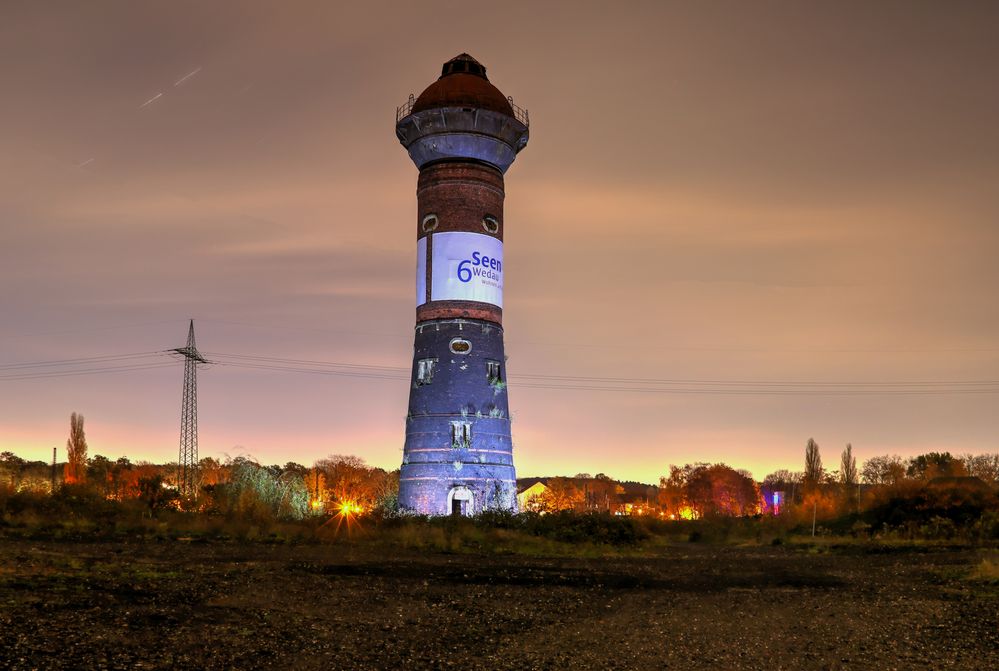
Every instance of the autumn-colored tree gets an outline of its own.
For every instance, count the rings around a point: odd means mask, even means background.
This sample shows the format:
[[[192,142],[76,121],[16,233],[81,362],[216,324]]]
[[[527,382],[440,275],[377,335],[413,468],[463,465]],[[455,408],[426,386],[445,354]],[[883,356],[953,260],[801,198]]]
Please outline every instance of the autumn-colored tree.
[[[303,478],[311,502],[314,509],[318,510],[321,504],[326,488],[326,478],[321,468],[313,466]]]
[[[539,497],[539,508],[545,512],[551,513],[565,511],[581,510],[584,505],[584,497],[582,492],[571,478],[555,477],[547,480],[547,488]]]
[[[760,510],[760,493],[755,481],[723,463],[701,466],[692,470],[687,477],[687,498],[698,517],[717,516],[741,516],[757,514]]]
[[[577,475],[573,481],[583,500],[583,508],[587,510],[602,510],[609,511],[617,505],[624,490],[620,484],[603,473],[599,473],[591,478],[581,478]]]
[[[116,500],[123,500],[127,495],[127,489],[129,481],[129,474],[133,467],[131,461],[126,457],[120,457],[113,463],[110,473],[108,487],[109,497]]]
[[[141,490],[139,482],[144,479],[148,480],[159,475],[163,475],[164,468],[148,462],[139,462],[133,465],[126,459],[119,472],[119,476],[121,480],[119,485],[120,495],[123,499],[130,499],[139,498],[141,494]]]
[[[76,484],[83,483],[86,478],[87,446],[84,428],[84,415],[73,412],[70,419],[70,435],[67,441],[67,461],[64,471],[64,481],[68,484]]]
[[[199,483],[199,489],[202,487],[217,485],[227,480],[228,476],[228,468],[217,459],[210,457],[204,457],[199,460],[196,471]]]
[[[685,510],[689,508],[689,502],[687,498],[687,477],[689,473],[689,464],[685,469],[672,464],[669,467],[669,475],[660,477],[658,501],[661,510],[668,518],[677,519],[681,517]]]
[[[332,505],[347,503],[359,505],[366,509],[373,507],[385,498],[393,487],[393,480],[385,470],[368,466],[363,459],[350,455],[331,455],[325,459],[318,460],[314,466],[320,473],[324,481],[321,499]]]

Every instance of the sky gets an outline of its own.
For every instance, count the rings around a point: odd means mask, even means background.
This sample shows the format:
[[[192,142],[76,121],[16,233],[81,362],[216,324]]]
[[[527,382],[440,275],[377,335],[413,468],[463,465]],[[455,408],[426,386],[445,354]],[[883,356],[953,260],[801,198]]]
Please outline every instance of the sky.
[[[831,469],[848,441],[859,461],[878,454],[999,452],[999,136],[998,11],[995,3],[591,2],[363,2],[13,2],[0,3],[0,446],[32,459],[63,458],[71,411],[83,413],[91,454],[164,462],[177,459],[183,364],[159,352],[183,345],[193,317],[200,349],[220,362],[199,371],[200,455],[310,464],[330,454],[353,454],[388,470],[401,462],[413,338],[417,171],[394,136],[395,109],[435,80],[444,61],[467,51],[487,67],[490,80],[531,114],[531,141],[506,176],[504,317],[516,466],[520,476],[591,473],[654,483],[674,463],[723,461],[761,477],[778,468],[802,469],[805,442],[814,437]],[[232,366],[234,355],[346,364],[380,375],[319,375],[320,364],[273,365],[276,370]],[[37,375],[128,365],[130,370],[67,376]],[[16,369],[13,365],[90,358],[91,362]]]

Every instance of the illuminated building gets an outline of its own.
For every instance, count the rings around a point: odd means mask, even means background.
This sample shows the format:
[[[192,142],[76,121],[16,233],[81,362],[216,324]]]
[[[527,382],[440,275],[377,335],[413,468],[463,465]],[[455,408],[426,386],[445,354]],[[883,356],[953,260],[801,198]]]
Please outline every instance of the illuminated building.
[[[418,168],[416,233],[417,239],[416,316],[414,355],[399,496],[400,508],[425,515],[474,514],[487,509],[517,509],[502,322],[504,267],[504,174],[528,141],[528,115],[487,80],[485,67],[465,53],[445,63],[440,78],[397,110],[396,135]]]

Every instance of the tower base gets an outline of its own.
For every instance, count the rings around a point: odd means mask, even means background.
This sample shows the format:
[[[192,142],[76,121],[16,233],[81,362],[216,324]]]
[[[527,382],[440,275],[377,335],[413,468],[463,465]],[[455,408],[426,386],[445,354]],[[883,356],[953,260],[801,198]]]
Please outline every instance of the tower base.
[[[513,461],[502,326],[487,321],[460,319],[443,319],[421,322],[416,327],[413,370],[403,461],[400,474],[399,504],[402,510],[425,515],[473,515],[488,510],[516,511],[516,477]]]

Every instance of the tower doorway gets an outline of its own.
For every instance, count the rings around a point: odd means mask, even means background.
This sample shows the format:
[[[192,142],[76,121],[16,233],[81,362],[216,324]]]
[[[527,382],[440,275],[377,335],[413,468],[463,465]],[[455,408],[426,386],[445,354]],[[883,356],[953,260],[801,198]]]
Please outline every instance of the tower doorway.
[[[448,494],[448,506],[447,511],[450,515],[457,516],[471,516],[473,513],[473,495],[471,490],[466,486],[456,486],[451,488]]]

